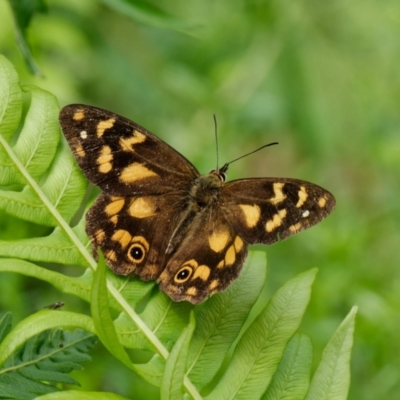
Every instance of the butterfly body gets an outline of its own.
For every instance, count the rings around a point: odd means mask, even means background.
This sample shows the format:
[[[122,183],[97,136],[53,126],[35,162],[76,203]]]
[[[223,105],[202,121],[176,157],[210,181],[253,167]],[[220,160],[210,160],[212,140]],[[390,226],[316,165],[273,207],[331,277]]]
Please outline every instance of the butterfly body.
[[[333,210],[335,203],[334,197],[325,189],[305,181],[283,178],[253,178],[237,180],[225,183],[228,164],[202,176],[189,161],[167,144],[140,126],[131,121],[111,112],[85,105],[71,105],[63,108],[60,114],[60,121],[65,136],[80,166],[88,179],[102,189],[102,193],[88,212],[86,218],[86,230],[92,242],[95,257],[99,246],[103,251],[107,263],[115,273],[123,275],[138,275],[143,280],[157,280],[161,287],[174,301],[187,300],[198,304],[211,295],[226,288],[239,274],[247,254],[248,244],[262,243],[269,244],[288,237],[319,222]]]
[[[212,172],[209,174],[200,176],[191,182],[184,196],[185,200],[182,204],[179,220],[173,234],[169,241],[166,251],[167,254],[171,254],[181,242],[187,231],[191,225],[196,223],[204,218],[204,214],[212,214],[212,207],[218,204],[223,182],[220,176],[216,172]]]

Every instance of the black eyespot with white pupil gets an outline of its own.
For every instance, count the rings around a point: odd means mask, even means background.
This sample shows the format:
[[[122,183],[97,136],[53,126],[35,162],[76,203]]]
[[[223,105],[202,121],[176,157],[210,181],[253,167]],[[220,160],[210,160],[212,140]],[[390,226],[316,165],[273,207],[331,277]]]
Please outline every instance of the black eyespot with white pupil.
[[[138,246],[136,246],[131,249],[131,254],[132,258],[136,260],[140,260],[143,256],[143,252],[141,248]]]
[[[139,243],[134,243],[129,249],[128,256],[133,262],[138,263],[142,262],[146,254],[146,251],[143,245]]]
[[[192,268],[186,266],[182,268],[176,273],[176,274],[174,279],[176,283],[183,283],[187,281],[190,277],[192,274]]]

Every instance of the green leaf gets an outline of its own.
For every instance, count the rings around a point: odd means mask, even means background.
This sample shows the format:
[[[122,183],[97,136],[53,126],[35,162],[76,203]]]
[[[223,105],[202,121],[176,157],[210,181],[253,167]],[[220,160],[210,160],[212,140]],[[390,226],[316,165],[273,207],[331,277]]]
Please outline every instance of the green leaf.
[[[27,41],[26,32],[31,20],[35,13],[47,11],[43,0],[8,0],[12,9],[16,25],[16,29],[17,43],[24,57],[30,71],[36,75],[40,76],[42,75],[34,60],[33,56]]]
[[[133,307],[145,297],[151,290],[155,284],[155,282],[146,282],[136,278],[135,279],[129,278],[131,277],[120,276],[113,273],[110,270],[106,269],[107,273],[107,280],[112,283],[115,288],[121,293],[126,301]],[[114,298],[109,298],[109,306],[114,309],[121,310],[121,306],[116,302]],[[114,324],[117,328],[117,324],[115,319]],[[120,313],[122,314],[127,315],[124,313]],[[131,320],[127,317],[130,322]]]
[[[22,94],[19,85],[19,79],[17,74],[11,63],[4,57],[0,55],[0,105],[0,124],[1,128],[0,133],[8,142],[12,138],[19,125],[22,108]],[[2,184],[2,180],[6,174],[7,168],[0,162],[0,184]],[[0,145],[0,160],[3,160],[6,155],[2,147]]]
[[[242,336],[234,352],[233,357],[225,373],[214,390],[206,399],[238,399],[259,398],[267,388],[273,376],[282,357],[286,345],[298,328],[310,297],[311,285],[315,277],[316,268],[301,274],[285,283],[272,298],[269,303]]]
[[[112,9],[122,14],[136,22],[143,23],[143,24],[161,28],[173,29],[185,33],[189,33],[184,29],[188,28],[188,24],[168,14],[158,7],[148,2],[141,0],[102,0],[102,2]]]
[[[22,219],[48,226],[56,226],[57,222],[48,206],[43,202],[43,198],[47,199],[50,207],[54,207],[66,221],[70,221],[72,217],[81,204],[87,183],[73,160],[71,152],[63,145],[57,149],[59,141],[58,105],[55,97],[43,90],[33,87],[28,88],[32,97],[30,107],[23,127],[15,144],[9,147],[3,142],[7,157],[0,161],[4,174],[0,179],[2,185],[7,186],[19,184],[23,186],[23,190],[0,190],[0,207],[10,214]],[[29,184],[40,180],[39,187]],[[3,123],[0,119],[0,129]]]
[[[176,400],[183,399],[183,391],[182,391],[186,369],[187,358],[188,354],[190,341],[195,327],[195,321],[193,313],[191,313],[190,321],[189,325],[185,328],[171,351],[167,360],[164,374],[161,387],[161,400]]]
[[[253,305],[257,299],[265,282],[266,277],[265,252],[251,252],[239,277],[227,290],[212,297],[201,307],[195,308],[196,327],[192,340],[188,360],[188,375],[191,380],[198,388],[202,388],[209,383],[219,369],[229,348],[237,337],[247,318]]]
[[[60,263],[74,265],[87,266],[87,262],[79,250],[72,241],[70,235],[67,234],[59,228],[55,228],[53,232],[49,235],[44,237],[31,238],[14,240],[8,240],[0,241],[0,253],[2,257],[23,258],[34,261]],[[87,238],[84,242],[88,242]]]
[[[80,391],[68,390],[70,391],[59,392],[55,392],[41,396],[36,398],[36,400],[78,400],[76,399],[83,400],[128,400],[128,399],[119,395],[111,393],[105,392],[96,392]]]
[[[306,335],[298,332],[290,341],[286,348],[282,359],[267,391],[262,398],[264,400],[281,400],[285,399],[296,400],[303,400],[308,390],[311,372],[312,356],[312,344],[310,338]]]
[[[3,314],[2,314],[0,318],[0,342],[2,341],[7,334],[11,331],[12,317],[10,312],[8,312]]]
[[[93,284],[91,294],[91,311],[97,334],[105,347],[109,350],[111,354],[129,368],[134,369],[128,355],[120,343],[112,320],[109,307],[107,286],[106,285],[106,267],[102,253],[100,251],[99,262],[97,268],[94,274]]]
[[[88,302],[90,301],[90,291],[92,283],[92,273],[89,269],[80,277],[69,277],[60,273],[43,268],[26,261],[17,259],[0,259],[0,272],[13,272],[32,277],[42,280],[51,284],[61,292],[77,296]]]
[[[31,103],[24,124],[16,142],[13,146],[13,151],[15,155],[23,165],[26,171],[32,178],[36,179],[42,176],[48,169],[55,155],[60,137],[58,133],[58,104],[56,98],[45,90],[32,86],[24,86],[24,91],[29,92],[31,96]]]
[[[95,333],[95,330],[92,319],[84,315],[65,311],[42,310],[26,318],[15,326],[15,327],[4,339],[0,344],[0,365],[3,365],[8,358],[11,357],[14,352],[27,341],[42,332],[47,330],[61,327],[68,328],[79,328],[91,333]]]
[[[179,336],[181,331],[188,324],[188,313],[194,306],[187,302],[182,302],[178,303],[174,302],[164,293],[160,292],[151,297],[140,317],[149,328],[162,342],[166,344],[167,349],[170,349]],[[115,326],[125,346],[131,348],[154,351],[154,347],[142,330],[138,329],[135,323],[131,320],[127,314],[122,313],[115,321]]]
[[[305,400],[346,400],[350,384],[350,363],[351,351],[353,343],[353,336],[357,307],[353,307],[350,312],[341,324],[331,339],[326,346],[323,353],[321,361],[312,379],[309,391]]]
[[[165,360],[161,358],[158,354],[155,354],[150,361],[144,364],[136,364],[136,372],[142,377],[154,386],[159,387],[161,386],[162,380],[164,374],[165,366],[166,365]]]
[[[57,227],[47,238],[33,238],[16,241],[0,241],[0,255],[7,257],[22,257],[33,261],[78,263],[87,266],[90,257],[66,221],[70,221],[79,208],[85,193],[87,183],[77,166],[70,151],[65,144],[59,147],[58,106],[54,96],[39,88],[29,87],[32,98],[24,125],[20,133],[10,131],[10,126],[17,130],[16,123],[22,111],[21,92],[12,66],[4,57],[0,55],[0,88],[4,101],[0,122],[0,147],[2,155],[0,159],[0,184],[8,187],[0,189],[0,208],[16,217],[39,224]],[[78,234],[82,231],[79,225],[74,231]]]
[[[97,340],[95,336],[81,330],[77,330],[72,333],[59,329],[43,331],[27,340],[22,347],[20,346],[10,355],[0,370],[0,397],[7,397],[31,399],[38,395],[60,390],[53,384],[57,383],[70,384],[79,384],[67,374],[72,371],[82,369],[80,364],[91,359],[86,353],[93,347]],[[8,336],[14,336],[19,333],[17,328],[17,333],[12,331]]]

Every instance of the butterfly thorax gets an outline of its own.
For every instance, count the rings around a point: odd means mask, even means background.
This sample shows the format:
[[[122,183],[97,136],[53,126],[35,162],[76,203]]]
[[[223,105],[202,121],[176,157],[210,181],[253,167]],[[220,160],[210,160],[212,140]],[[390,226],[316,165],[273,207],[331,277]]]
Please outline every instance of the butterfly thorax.
[[[202,220],[201,216],[207,212],[209,213],[212,206],[218,204],[221,191],[225,178],[225,175],[221,175],[217,169],[216,171],[212,171],[208,174],[200,176],[192,181],[188,191],[188,195],[181,214],[180,219],[170,239],[166,252],[168,254],[173,253],[181,242],[189,228],[194,224],[198,223],[198,221]]]
[[[217,169],[217,171],[212,171],[208,174],[200,176],[200,177],[193,181],[189,194],[189,201],[191,206],[198,211],[200,211],[208,207],[219,200],[220,191],[224,182],[224,178],[219,174]]]

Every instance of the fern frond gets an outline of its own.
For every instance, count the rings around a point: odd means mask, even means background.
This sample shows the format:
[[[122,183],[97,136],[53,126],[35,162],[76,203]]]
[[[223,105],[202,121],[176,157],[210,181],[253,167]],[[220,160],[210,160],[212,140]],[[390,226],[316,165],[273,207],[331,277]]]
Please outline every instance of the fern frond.
[[[328,345],[322,361],[309,388],[309,375],[312,352],[310,342],[306,336],[296,333],[308,302],[315,270],[308,271],[290,280],[272,297],[268,305],[253,309],[267,278],[264,253],[251,254],[238,279],[225,291],[215,295],[200,306],[174,302],[151,283],[117,276],[96,263],[88,251],[89,242],[85,233],[83,216],[73,227],[72,223],[84,198],[87,184],[60,135],[57,121],[58,106],[54,96],[38,88],[24,87],[31,96],[31,104],[21,128],[22,92],[13,66],[0,55],[0,209],[12,216],[44,226],[52,231],[46,236],[0,241],[0,273],[4,271],[27,275],[48,282],[60,291],[77,296],[91,304],[92,318],[71,312],[43,310],[26,318],[10,332],[10,317],[4,316],[0,321],[0,390],[7,398],[32,398],[34,392],[50,399],[56,399],[56,394],[43,394],[55,388],[48,383],[72,383],[67,373],[85,359],[89,344],[69,361],[64,344],[72,337],[63,336],[63,347],[57,348],[62,333],[48,333],[49,327],[77,327],[96,334],[114,356],[149,382],[161,389],[163,398],[180,398],[184,396],[182,389],[193,398],[223,399],[258,398],[277,400],[293,393],[300,399],[308,393],[308,399],[321,398],[322,393],[341,393],[336,399],[345,399],[348,389],[349,375],[348,371],[355,312],[350,314]],[[37,262],[74,265],[87,269],[80,277],[70,277],[37,264]],[[146,364],[136,364],[129,359],[124,348],[147,350],[153,355]],[[118,312],[118,317],[112,322],[109,307]],[[87,398],[100,398],[98,393],[85,393]],[[249,314],[258,312],[257,317],[249,319]],[[117,398],[109,393],[102,398]],[[66,393],[58,398],[72,398]],[[139,313],[134,308],[140,303]]]
[[[95,336],[81,330],[77,330],[72,333],[58,329],[44,331],[33,337],[9,357],[0,370],[0,398],[6,397],[24,399],[31,399],[37,396],[59,390],[56,384],[68,384],[79,385],[79,383],[68,375],[71,371],[82,369],[81,363],[89,361],[91,357],[86,353],[93,347],[97,340]],[[0,325],[0,330],[3,331],[11,326],[11,320],[9,312],[6,318],[2,318]]]
[[[0,135],[0,209],[19,218],[54,228],[51,234],[45,237],[0,241],[0,271],[16,272],[38,277],[47,281],[62,291],[76,294],[88,301],[93,281],[88,274],[78,278],[71,278],[35,265],[37,261],[64,264],[74,263],[95,270],[97,265],[87,250],[89,240],[83,233],[83,219],[73,229],[69,224],[80,207],[85,194],[87,183],[77,166],[70,151],[60,139],[58,123],[58,106],[54,96],[38,88],[30,87],[23,88],[31,95],[31,104],[22,128],[18,131],[19,123],[22,112],[22,92],[14,68],[4,57],[0,56]],[[138,315],[126,299],[140,301],[154,285],[141,282],[127,282],[126,278],[117,277],[108,271],[107,289],[111,296],[110,306],[125,311],[125,315],[138,327],[153,349],[167,359],[168,353],[166,347]],[[78,317],[77,326],[80,322]]]

